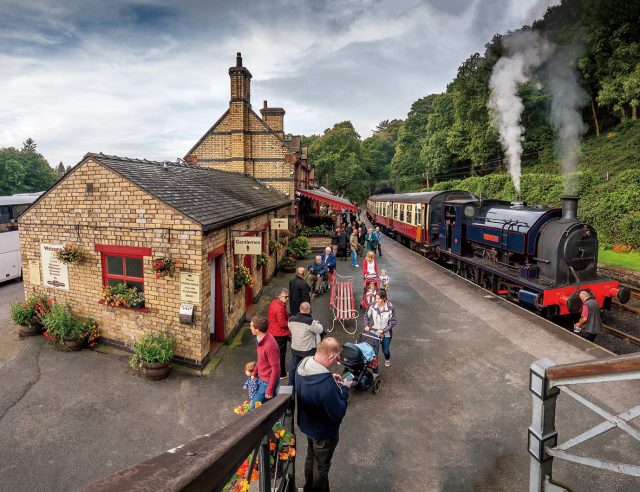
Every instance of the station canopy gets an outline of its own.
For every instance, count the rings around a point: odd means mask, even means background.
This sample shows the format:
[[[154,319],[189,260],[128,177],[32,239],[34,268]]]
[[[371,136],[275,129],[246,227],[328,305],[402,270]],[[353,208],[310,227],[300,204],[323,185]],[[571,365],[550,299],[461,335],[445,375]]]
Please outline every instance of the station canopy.
[[[301,189],[297,191],[298,194],[328,205],[333,210],[338,212],[344,209],[350,211],[357,212],[358,208],[347,199],[333,194],[323,190],[315,189]]]

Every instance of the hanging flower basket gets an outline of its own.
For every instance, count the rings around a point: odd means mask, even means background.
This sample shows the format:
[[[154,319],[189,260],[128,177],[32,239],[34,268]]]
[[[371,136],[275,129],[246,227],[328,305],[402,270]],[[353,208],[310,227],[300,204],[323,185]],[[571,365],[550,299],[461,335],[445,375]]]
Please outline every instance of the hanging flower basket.
[[[56,258],[61,262],[65,264],[78,263],[82,261],[84,257],[84,252],[80,245],[72,243],[68,243],[63,246],[64,247],[56,252]]]
[[[158,257],[152,261],[152,267],[155,274],[156,279],[168,276],[173,278],[175,273],[175,262],[172,258],[168,257]]]
[[[234,278],[234,285],[236,289],[238,289],[245,285],[253,288],[255,279],[251,275],[250,269],[244,266],[240,265],[235,267]]]
[[[269,264],[270,260],[270,257],[265,254],[261,254],[257,256],[257,265],[260,267],[265,267]]]

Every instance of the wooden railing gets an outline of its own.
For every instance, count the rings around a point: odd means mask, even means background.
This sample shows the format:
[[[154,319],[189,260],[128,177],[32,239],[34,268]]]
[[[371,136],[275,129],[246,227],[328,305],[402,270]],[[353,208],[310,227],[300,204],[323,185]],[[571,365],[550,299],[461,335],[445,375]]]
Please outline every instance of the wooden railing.
[[[261,491],[295,491],[295,465],[294,458],[288,461],[285,470],[276,473],[275,489],[271,478],[269,443],[273,425],[280,419],[284,419],[284,428],[294,434],[293,422],[294,402],[292,396],[292,387],[281,387],[278,396],[215,432],[197,437],[182,445],[88,485],[83,490],[87,492],[128,491],[152,490],[157,491],[221,491],[250,453],[256,451],[248,473],[249,477],[255,464],[260,474],[259,483]]]
[[[640,432],[627,423],[640,415],[640,405],[618,415],[614,415],[568,387],[575,385],[640,379],[640,353],[571,364],[557,365],[547,358],[533,363],[530,370],[530,389],[533,401],[532,420],[528,435],[528,450],[531,456],[530,473],[530,492],[553,491],[563,491],[568,490],[552,482],[552,466],[554,457],[584,465],[633,476],[640,477],[640,466],[616,462],[573,454],[567,451],[575,446],[612,429],[617,428],[640,441]],[[555,410],[557,397],[561,391],[602,417],[604,421],[588,430],[558,445],[558,434],[555,429]]]

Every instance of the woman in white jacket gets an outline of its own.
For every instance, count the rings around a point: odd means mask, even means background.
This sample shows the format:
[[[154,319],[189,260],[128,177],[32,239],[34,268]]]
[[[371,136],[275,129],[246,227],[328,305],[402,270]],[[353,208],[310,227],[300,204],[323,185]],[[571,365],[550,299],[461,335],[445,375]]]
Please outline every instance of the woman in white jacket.
[[[385,290],[381,289],[376,296],[376,302],[371,305],[365,314],[364,319],[365,326],[364,331],[372,331],[382,338],[382,349],[385,359],[385,367],[390,366],[390,345],[393,333],[393,329],[396,324],[395,308],[387,299],[387,294]]]

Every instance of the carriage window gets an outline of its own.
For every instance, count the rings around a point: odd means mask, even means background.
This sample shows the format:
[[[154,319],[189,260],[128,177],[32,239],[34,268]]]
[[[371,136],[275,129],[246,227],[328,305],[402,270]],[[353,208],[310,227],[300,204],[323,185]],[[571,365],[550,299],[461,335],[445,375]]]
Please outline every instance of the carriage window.
[[[412,223],[413,215],[413,206],[411,205],[407,205],[407,211],[406,218],[406,222],[410,224]]]
[[[399,220],[403,222],[404,222],[404,219],[405,205],[401,204],[400,207],[400,213]]]
[[[398,206],[399,205],[395,204],[393,206],[393,219],[396,220],[397,220],[398,216]]]

